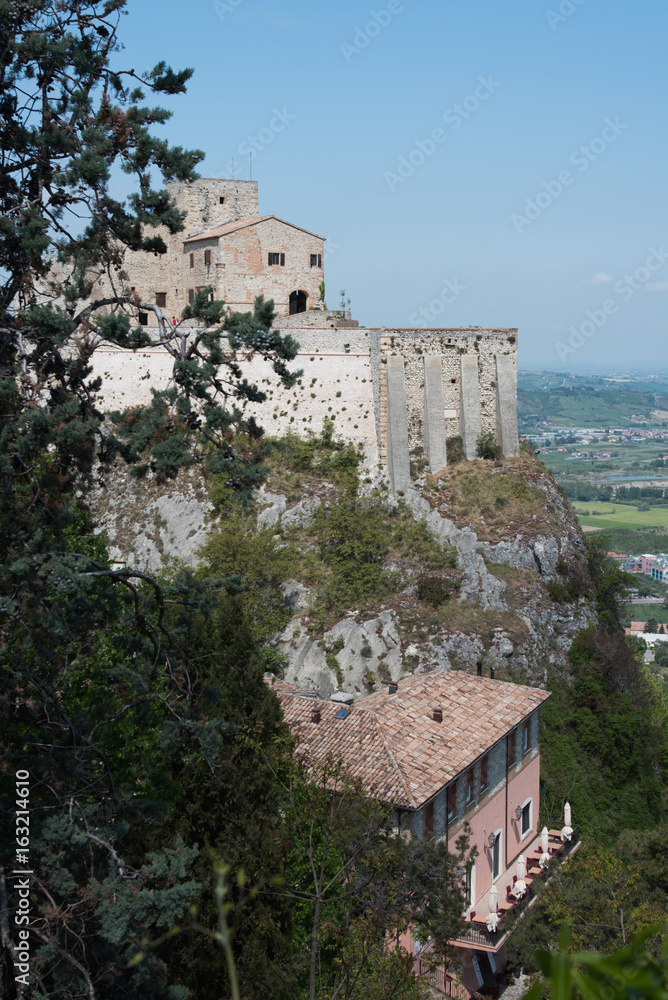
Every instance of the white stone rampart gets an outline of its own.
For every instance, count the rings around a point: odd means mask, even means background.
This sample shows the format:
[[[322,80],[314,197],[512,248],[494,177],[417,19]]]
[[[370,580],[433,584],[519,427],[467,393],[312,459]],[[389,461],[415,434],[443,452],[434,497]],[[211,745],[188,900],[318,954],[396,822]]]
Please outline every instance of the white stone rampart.
[[[426,456],[432,472],[436,473],[447,465],[447,447],[445,423],[445,411],[443,391],[442,365],[440,356],[433,355],[424,356],[424,444]]]
[[[410,487],[410,466],[406,393],[404,361],[403,357],[395,355],[387,358],[387,393],[388,397],[387,410],[387,465],[393,492],[403,494]]]
[[[509,358],[503,362],[511,384],[516,368],[517,333],[513,330],[444,330],[330,329],[287,330],[301,345],[293,365],[304,373],[292,391],[281,388],[270,364],[258,358],[241,366],[244,374],[268,393],[267,402],[248,407],[269,434],[320,432],[324,418],[332,419],[341,437],[363,448],[370,462],[387,463],[387,359],[393,355],[404,359],[409,444],[410,449],[423,444],[424,384],[425,357],[441,356],[444,420],[448,438],[460,434],[461,359],[466,355],[477,358],[483,430],[497,431],[497,354]],[[170,357],[162,350],[131,352],[104,350],[96,352],[94,371],[103,377],[103,406],[108,410],[150,402],[150,389],[166,387],[172,370]]]

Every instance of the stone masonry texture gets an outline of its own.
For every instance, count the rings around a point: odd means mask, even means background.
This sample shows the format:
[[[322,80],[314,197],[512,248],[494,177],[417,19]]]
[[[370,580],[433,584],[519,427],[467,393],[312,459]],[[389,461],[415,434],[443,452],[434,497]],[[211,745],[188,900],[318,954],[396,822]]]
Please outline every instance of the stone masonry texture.
[[[409,443],[410,449],[423,445],[424,383],[424,357],[441,356],[445,425],[448,438],[460,435],[460,362],[465,353],[477,359],[481,401],[482,429],[496,432],[496,355],[507,355],[516,374],[517,330],[463,330],[335,329],[329,328],[288,330],[301,346],[292,366],[304,372],[295,387],[288,391],[279,385],[271,365],[257,358],[241,364],[243,375],[256,381],[267,394],[267,402],[247,407],[270,434],[320,432],[325,418],[333,419],[337,433],[364,450],[370,462],[385,465],[387,444],[387,358],[393,355],[404,358]],[[152,389],[164,389],[172,372],[171,359],[160,349],[132,352],[102,349],[94,354],[94,373],[103,377],[103,405],[107,410],[149,403]]]
[[[388,407],[388,430],[387,434],[388,466],[393,493],[404,492],[410,485],[410,464],[408,440],[408,431],[404,361],[402,357],[392,356],[387,359]]]
[[[217,296],[224,299],[233,311],[251,311],[256,294],[275,299],[278,315],[287,316],[290,292],[305,291],[307,308],[313,309],[319,306],[320,284],[323,279],[324,239],[269,215],[259,222],[258,182],[201,178],[191,183],[172,181],[165,185],[177,208],[185,213],[184,230],[173,235],[161,227],[149,233],[163,237],[167,250],[164,254],[140,252],[126,253],[113,290],[106,275],[95,283],[93,297],[98,298],[127,290],[140,302],[158,304],[166,316],[179,318],[188,301],[190,290],[212,285]],[[207,235],[214,227],[229,226],[241,221],[254,222],[248,227],[235,229],[233,233],[219,237]],[[268,252],[285,254],[285,265],[268,265]],[[153,312],[146,312],[144,324],[149,328],[157,328],[157,321]],[[318,263],[311,267],[311,254],[318,256]],[[209,250],[211,262],[204,255]]]
[[[436,473],[447,465],[446,436],[444,413],[443,386],[441,358],[437,356],[424,356],[424,430],[425,452],[432,472]]]
[[[462,355],[461,360],[460,426],[464,452],[467,460],[475,460],[477,453],[477,443],[482,431],[482,420],[478,366],[477,357],[470,355]]]
[[[310,265],[313,257],[322,262],[324,251],[324,239],[274,217],[270,216],[244,225],[218,236],[214,231],[184,240],[182,258],[182,283],[188,290],[212,285],[216,299],[223,299],[231,311],[251,311],[257,295],[263,295],[265,299],[273,299],[278,317],[288,315],[290,293],[302,291],[306,294],[306,309],[316,309],[320,300],[320,285],[324,274],[322,266]],[[279,264],[268,264],[270,254],[279,254]]]
[[[511,355],[497,355],[496,359],[497,373],[497,437],[502,449],[504,457],[515,457],[519,455],[519,440],[517,410],[517,375]]]

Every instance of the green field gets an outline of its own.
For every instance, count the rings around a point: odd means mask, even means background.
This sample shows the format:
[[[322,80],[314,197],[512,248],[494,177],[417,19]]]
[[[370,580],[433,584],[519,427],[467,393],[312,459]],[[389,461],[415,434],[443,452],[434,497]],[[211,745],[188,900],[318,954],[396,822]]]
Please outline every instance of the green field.
[[[648,605],[637,605],[625,605],[623,609],[623,616],[626,621],[642,621],[646,622],[654,618],[660,624],[668,624],[668,610],[661,605],[652,604]]]
[[[526,433],[543,426],[632,427],[644,422],[651,426],[664,426],[668,409],[668,385],[664,379],[618,381],[597,377],[579,377],[542,373],[520,373],[518,385],[518,411],[521,431]]]
[[[619,444],[604,442],[588,445],[567,445],[565,451],[558,452],[553,445],[550,449],[541,449],[541,459],[555,476],[562,479],[584,476],[602,484],[603,478],[611,475],[648,477],[655,476],[660,478],[668,475],[668,466],[655,467],[650,464],[668,453],[667,441],[649,441]],[[599,451],[610,452],[612,457],[608,459],[572,459],[572,454],[578,451]]]
[[[640,511],[634,506],[623,504],[598,502],[594,503],[574,502],[573,505],[581,525],[597,528],[606,531],[626,530],[655,528],[662,529],[668,529],[668,507],[656,507],[647,511]]]

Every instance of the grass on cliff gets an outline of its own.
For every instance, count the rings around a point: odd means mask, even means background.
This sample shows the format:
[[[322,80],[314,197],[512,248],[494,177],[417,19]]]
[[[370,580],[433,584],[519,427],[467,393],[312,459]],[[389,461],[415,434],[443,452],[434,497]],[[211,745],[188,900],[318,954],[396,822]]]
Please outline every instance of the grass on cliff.
[[[308,620],[313,632],[325,631],[351,609],[370,616],[377,614],[385,601],[410,585],[415,588],[418,602],[435,612],[458,593],[461,578],[455,550],[434,538],[423,523],[415,521],[408,506],[390,504],[384,495],[360,496],[359,477],[361,455],[353,446],[334,441],[327,423],[321,436],[301,439],[291,435],[271,441],[266,456],[273,469],[266,486],[272,492],[283,492],[290,506],[309,494],[321,502],[310,524],[305,527],[271,527],[256,531],[254,509],[236,504],[224,483],[215,485],[210,493],[224,515],[203,548],[205,575],[223,578],[238,577],[243,591],[241,600],[256,639],[268,642],[292,617],[280,587],[291,578],[313,589],[313,601]]]
[[[519,534],[532,537],[564,530],[557,506],[536,483],[537,479],[547,476],[545,468],[535,456],[524,452],[520,458],[498,462],[486,461],[462,462],[449,466],[439,474],[438,480],[430,479],[425,492],[432,506],[460,527],[472,526],[481,541],[494,542]]]

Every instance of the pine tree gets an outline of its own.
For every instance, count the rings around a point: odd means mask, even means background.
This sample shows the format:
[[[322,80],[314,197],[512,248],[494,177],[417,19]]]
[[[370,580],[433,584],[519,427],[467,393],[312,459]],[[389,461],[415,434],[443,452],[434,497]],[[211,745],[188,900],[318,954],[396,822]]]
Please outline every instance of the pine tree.
[[[257,353],[270,361],[286,386],[297,377],[286,367],[296,354],[296,343],[271,330],[273,304],[258,301],[253,315],[223,317],[224,305],[203,292],[184,313],[192,331],[168,326],[155,305],[135,301],[122,284],[123,255],[136,250],[161,254],[167,249],[161,231],[179,232],[185,223],[161,185],[169,179],[192,180],[202,153],[171,146],[153,133],[170,115],[145,103],[146,94],[182,94],[192,70],[175,71],[162,62],[146,74],[116,69],[119,22],[126,0],[0,0],[0,145],[0,540],[0,750],[3,829],[12,829],[16,810],[15,772],[30,772],[31,851],[18,867],[31,867],[31,985],[34,997],[185,997],[162,958],[151,951],[144,962],[132,964],[145,935],[157,937],[183,918],[202,890],[193,873],[199,850],[173,833],[154,845],[149,837],[176,794],[171,751],[189,731],[189,751],[203,757],[230,734],[228,721],[198,714],[197,667],[191,667],[178,622],[168,622],[165,586],[136,570],[113,566],[87,512],[86,497],[98,470],[120,455],[141,473],[151,466],[160,475],[172,475],[185,463],[198,462],[226,472],[229,487],[244,491],[259,477],[253,444],[262,430],[242,413],[244,400],[262,401],[265,395],[243,378],[238,361]],[[100,379],[92,377],[93,354],[103,341],[128,350],[155,344],[170,353],[174,364],[172,388],[154,396],[151,406],[110,422],[99,407]],[[190,617],[210,613],[216,601],[187,574],[168,593]],[[5,837],[0,847],[0,907],[11,912],[19,901],[10,874],[18,865],[13,842]],[[3,995],[24,996],[3,922]],[[108,181],[116,166],[135,179],[135,191],[124,201],[113,198]],[[154,339],[137,323],[139,308],[157,309],[159,329]],[[114,293],[96,301],[93,286],[104,274]]]

